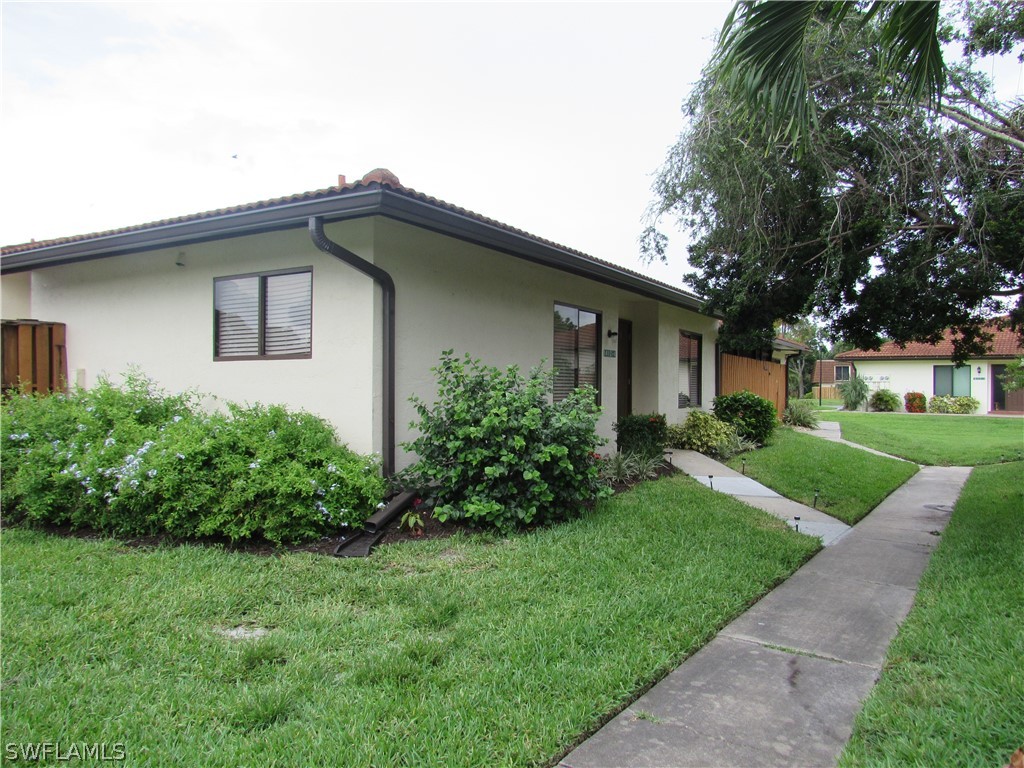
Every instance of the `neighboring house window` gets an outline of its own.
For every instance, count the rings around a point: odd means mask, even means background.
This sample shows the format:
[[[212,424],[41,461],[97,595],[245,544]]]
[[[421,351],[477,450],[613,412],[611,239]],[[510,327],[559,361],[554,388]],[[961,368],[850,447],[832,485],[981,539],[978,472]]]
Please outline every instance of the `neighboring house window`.
[[[214,359],[310,358],[311,352],[312,270],[306,269],[301,271],[275,272],[214,278]]]
[[[850,380],[850,365],[836,365],[834,370],[835,374],[835,381],[837,382]]]
[[[574,389],[586,385],[599,389],[599,368],[600,314],[568,305],[554,304],[553,329],[554,346],[553,365],[555,372],[553,393],[555,402],[565,399]]]
[[[680,331],[679,340],[679,349],[678,408],[700,407],[701,403],[701,361],[702,339],[701,335]]]
[[[951,395],[955,397],[971,395],[971,366],[935,365],[933,368],[933,391],[935,396],[946,395]]]

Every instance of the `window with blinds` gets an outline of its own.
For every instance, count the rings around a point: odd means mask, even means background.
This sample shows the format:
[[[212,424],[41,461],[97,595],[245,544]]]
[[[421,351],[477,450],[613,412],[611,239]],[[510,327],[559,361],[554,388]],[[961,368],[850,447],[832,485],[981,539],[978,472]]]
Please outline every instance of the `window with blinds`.
[[[555,304],[553,334],[554,402],[565,399],[574,389],[588,385],[599,390],[600,334],[600,317],[598,313],[566,305]]]
[[[683,408],[699,407],[701,403],[701,352],[702,342],[701,335],[680,331],[679,340],[679,384],[678,407]]]
[[[305,270],[297,272],[268,273],[218,278],[214,282],[214,357],[219,359],[307,358],[311,356],[312,271]]]

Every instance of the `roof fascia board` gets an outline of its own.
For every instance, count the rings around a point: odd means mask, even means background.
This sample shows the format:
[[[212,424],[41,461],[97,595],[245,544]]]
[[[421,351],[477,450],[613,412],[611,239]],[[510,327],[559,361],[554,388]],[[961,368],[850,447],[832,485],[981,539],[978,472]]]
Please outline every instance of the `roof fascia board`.
[[[334,196],[316,200],[302,200],[257,210],[238,211],[199,219],[65,243],[26,252],[7,255],[3,258],[2,272],[6,274],[135,252],[162,248],[280,229],[306,227],[310,216],[322,216],[327,220],[342,218],[356,218],[377,213],[380,206],[381,190],[375,189],[343,196]]]
[[[706,315],[701,309],[702,303],[700,299],[667,286],[663,287],[644,278],[602,263],[589,260],[560,248],[538,241],[524,234],[513,232],[445,208],[441,208],[404,195],[386,191],[382,201],[381,213],[391,218],[505,253],[539,264],[584,277]]]
[[[239,211],[58,244],[25,252],[5,255],[0,263],[0,273],[9,274],[91,260],[133,252],[147,251],[280,229],[306,227],[310,217],[319,216],[326,222],[357,218],[378,214],[505,253],[529,261],[583,277],[708,316],[720,318],[721,314],[702,311],[700,299],[683,291],[649,281],[642,277],[584,257],[513,231],[476,219],[451,209],[379,187],[359,192],[274,205],[263,209]]]

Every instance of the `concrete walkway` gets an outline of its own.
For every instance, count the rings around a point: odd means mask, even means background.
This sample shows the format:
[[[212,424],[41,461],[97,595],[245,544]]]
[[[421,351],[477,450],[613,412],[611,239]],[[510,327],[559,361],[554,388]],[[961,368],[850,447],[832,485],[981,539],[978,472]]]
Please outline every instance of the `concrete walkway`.
[[[852,731],[853,720],[879,675],[888,645],[912,606],[917,585],[971,468],[925,467],[849,531],[837,538],[794,575],[720,632],[717,637],[561,761],[562,768],[765,766],[833,766]],[[719,491],[731,486],[741,500],[775,503],[770,496],[743,495],[752,487],[695,458],[690,466]]]
[[[672,450],[670,460],[672,465],[714,490],[731,495],[750,505],[768,512],[783,520],[800,532],[819,537],[825,547],[838,542],[851,528],[843,522],[813,508],[786,498],[754,480],[727,466],[694,451],[684,450]]]
[[[796,428],[797,431],[846,445],[867,452],[877,455],[902,461],[906,461],[906,459],[889,454],[843,439],[841,435],[841,424],[838,422],[824,421],[820,421],[815,429],[801,428]]]

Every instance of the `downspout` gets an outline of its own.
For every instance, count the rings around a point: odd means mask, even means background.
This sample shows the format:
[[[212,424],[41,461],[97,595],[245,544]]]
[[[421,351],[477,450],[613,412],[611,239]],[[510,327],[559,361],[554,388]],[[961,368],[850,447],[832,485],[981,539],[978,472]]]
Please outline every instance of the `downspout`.
[[[316,247],[370,277],[382,290],[382,325],[383,339],[382,362],[382,470],[385,477],[393,476],[395,469],[395,411],[396,389],[395,362],[395,311],[396,289],[392,277],[384,270],[329,239],[324,232],[322,217],[316,216],[308,218],[309,235]]]

